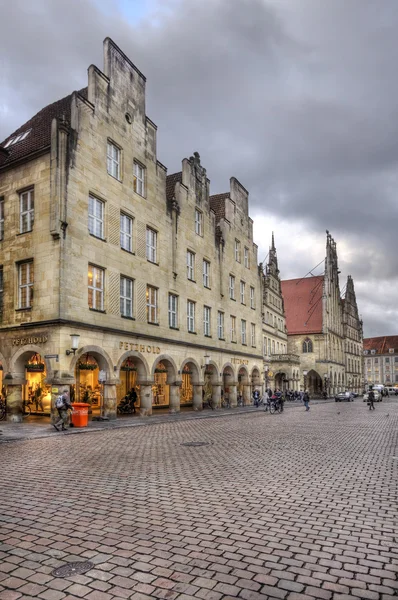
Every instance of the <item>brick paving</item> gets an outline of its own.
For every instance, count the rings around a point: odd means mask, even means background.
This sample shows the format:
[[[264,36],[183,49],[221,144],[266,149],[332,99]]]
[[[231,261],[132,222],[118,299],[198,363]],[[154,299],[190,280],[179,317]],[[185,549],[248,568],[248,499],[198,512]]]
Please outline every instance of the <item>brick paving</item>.
[[[252,411],[232,417],[181,420],[99,431],[94,435],[56,435],[0,445],[2,468],[0,484],[0,600],[64,600],[160,599],[169,600],[267,600],[342,600],[349,599],[392,600],[397,598],[398,546],[397,542],[398,454],[398,401],[392,400],[377,404],[373,413],[362,403],[313,405],[309,413],[297,405],[278,416]],[[89,559],[95,567],[84,574],[61,579],[50,575],[53,569],[65,563]],[[208,441],[206,446],[196,447],[180,445],[190,441]]]

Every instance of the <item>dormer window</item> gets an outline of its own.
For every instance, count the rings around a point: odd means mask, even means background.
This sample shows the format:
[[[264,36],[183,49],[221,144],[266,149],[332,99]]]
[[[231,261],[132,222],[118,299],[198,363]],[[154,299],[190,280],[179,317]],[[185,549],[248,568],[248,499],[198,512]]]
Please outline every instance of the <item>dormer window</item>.
[[[394,354],[394,349],[392,348],[390,348],[389,351],[390,354]]]
[[[363,354],[364,352],[364,355],[367,355],[369,353],[368,350],[364,350]]]
[[[373,350],[372,348],[371,353],[373,356],[376,352],[376,350],[374,349]]]
[[[4,146],[4,148],[7,148],[27,138],[31,130],[28,130],[28,131],[21,133],[23,134],[18,134],[18,135],[10,139]]]

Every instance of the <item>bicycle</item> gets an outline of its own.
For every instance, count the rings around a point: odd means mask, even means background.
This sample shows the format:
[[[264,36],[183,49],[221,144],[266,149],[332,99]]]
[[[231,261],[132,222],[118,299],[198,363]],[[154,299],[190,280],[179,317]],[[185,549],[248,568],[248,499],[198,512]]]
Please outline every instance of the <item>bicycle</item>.
[[[22,410],[23,417],[31,416],[31,406],[33,403],[33,401],[29,400],[27,401],[23,401],[23,405]]]
[[[221,404],[222,408],[227,408],[227,409],[231,408],[230,402],[229,398],[222,398],[221,400]]]
[[[0,399],[0,421],[5,419],[6,417],[6,403],[5,399],[1,398]]]
[[[268,403],[270,414],[274,414],[276,412],[280,414],[282,411],[283,410],[281,404],[280,400],[277,398],[271,398]]]
[[[237,401],[237,406],[240,407],[244,407],[244,401],[243,396],[239,395],[241,396],[238,396]]]
[[[204,410],[207,407],[211,409],[212,410],[214,410],[214,404],[212,399],[210,398],[209,398],[205,401],[204,399],[202,405]]]

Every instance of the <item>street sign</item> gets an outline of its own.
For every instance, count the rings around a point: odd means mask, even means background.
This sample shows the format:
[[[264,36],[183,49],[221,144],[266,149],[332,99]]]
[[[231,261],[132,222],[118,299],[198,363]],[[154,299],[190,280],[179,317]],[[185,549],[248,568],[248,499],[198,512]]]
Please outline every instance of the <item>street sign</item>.
[[[57,354],[51,354],[47,355],[44,355],[44,358],[47,359],[56,359],[56,362],[60,361],[59,360],[59,355]]]

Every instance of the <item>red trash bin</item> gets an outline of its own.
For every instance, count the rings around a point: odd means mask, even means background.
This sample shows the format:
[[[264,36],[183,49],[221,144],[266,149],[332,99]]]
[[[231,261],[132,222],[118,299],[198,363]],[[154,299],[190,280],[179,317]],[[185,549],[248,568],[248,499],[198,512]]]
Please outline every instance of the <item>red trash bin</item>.
[[[86,403],[73,403],[72,406],[73,408],[71,420],[74,427],[87,427],[88,423],[88,409],[90,405]]]

